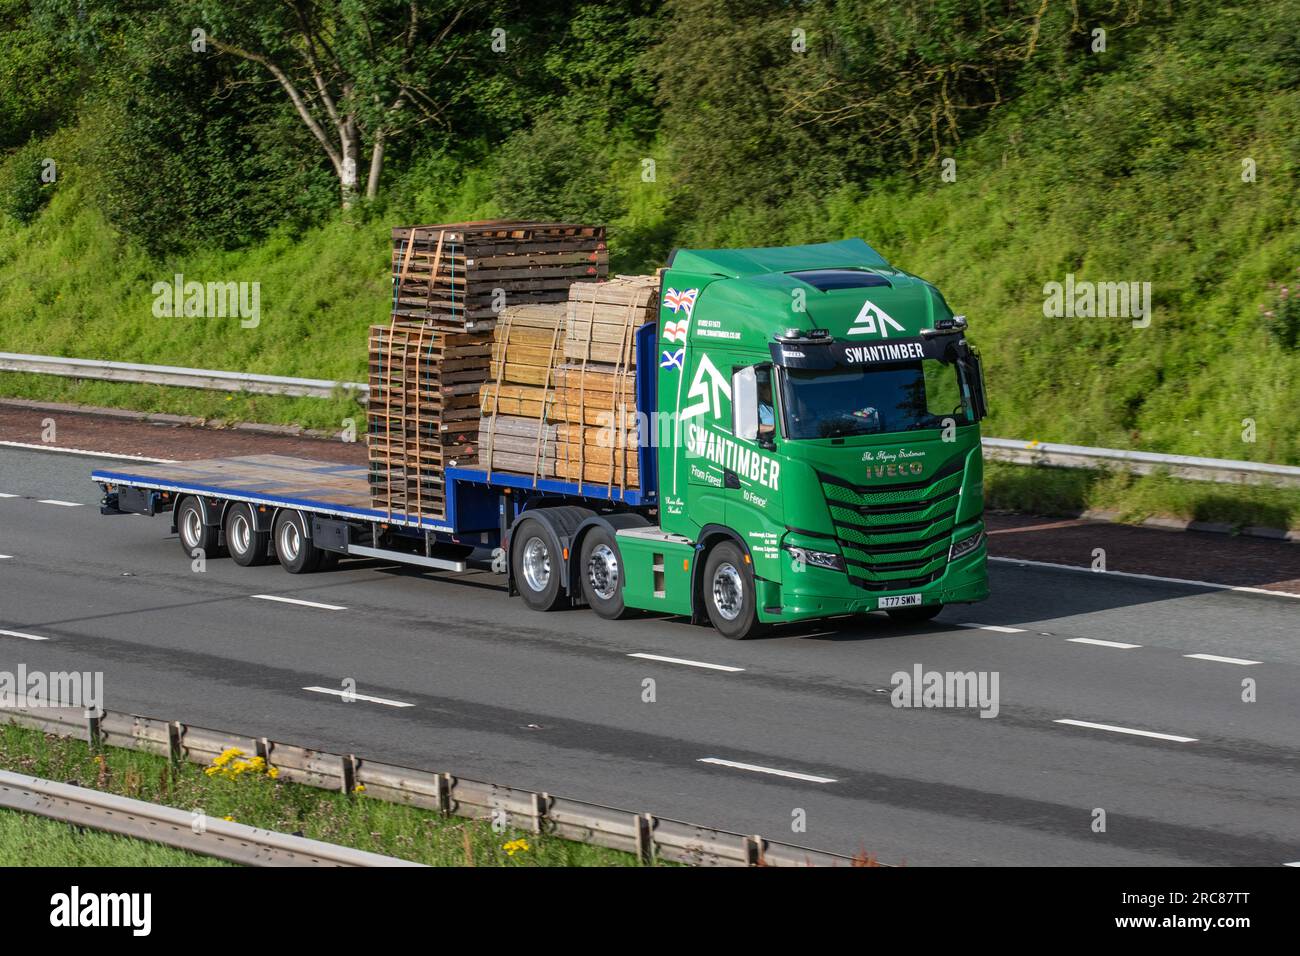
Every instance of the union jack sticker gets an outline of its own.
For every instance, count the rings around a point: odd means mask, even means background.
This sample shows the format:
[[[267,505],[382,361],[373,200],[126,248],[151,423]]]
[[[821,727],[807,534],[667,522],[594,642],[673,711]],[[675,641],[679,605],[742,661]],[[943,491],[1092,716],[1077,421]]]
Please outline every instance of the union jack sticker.
[[[694,288],[680,291],[670,288],[665,291],[663,305],[675,313],[682,309],[689,318],[699,290]]]

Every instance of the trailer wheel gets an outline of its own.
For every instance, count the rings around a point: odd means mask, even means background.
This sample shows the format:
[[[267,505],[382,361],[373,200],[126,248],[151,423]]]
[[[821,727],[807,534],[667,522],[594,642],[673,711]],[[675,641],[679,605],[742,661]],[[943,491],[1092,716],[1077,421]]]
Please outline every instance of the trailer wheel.
[[[716,630],[728,639],[741,640],[756,636],[767,628],[757,620],[756,591],[752,567],[736,544],[730,541],[722,541],[711,550],[706,560],[703,579],[704,601],[709,618]]]
[[[184,499],[176,510],[175,520],[180,544],[186,556],[192,559],[198,551],[206,560],[221,556],[219,527],[204,524],[202,507],[196,498],[191,496]]]
[[[523,520],[511,532],[511,565],[512,577],[526,605],[532,609],[540,611],[552,611],[560,606],[565,597],[561,584],[560,549],[551,532],[541,521]]]
[[[940,604],[931,605],[886,609],[886,613],[891,620],[900,623],[922,623],[930,620],[937,616],[946,605]]]
[[[264,531],[257,532],[254,513],[251,506],[243,502],[235,502],[228,508],[224,523],[226,544],[232,558],[237,564],[248,567],[267,563],[270,534]]]
[[[621,619],[629,615],[623,600],[623,579],[621,554],[614,534],[606,528],[597,526],[590,529],[584,537],[580,557],[579,571],[583,595],[589,605],[600,617],[611,620]]]
[[[273,530],[275,550],[278,561],[287,572],[295,574],[310,573],[317,570],[320,566],[322,553],[307,536],[302,514],[291,510],[282,510],[276,517]]]

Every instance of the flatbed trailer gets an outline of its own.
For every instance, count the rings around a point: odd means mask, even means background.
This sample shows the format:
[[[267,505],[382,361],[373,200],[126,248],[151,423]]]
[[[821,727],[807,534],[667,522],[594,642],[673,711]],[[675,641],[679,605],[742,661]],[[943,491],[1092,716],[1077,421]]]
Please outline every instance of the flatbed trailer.
[[[988,596],[979,423],[988,413],[979,353],[965,338],[966,319],[953,313],[934,285],[893,267],[860,239],[800,247],[740,250],[677,250],[663,274],[659,315],[636,330],[635,407],[617,410],[636,417],[638,488],[568,481],[477,467],[448,467],[442,473],[445,511],[439,519],[379,506],[365,467],[279,456],[258,456],[95,470],[105,514],[168,512],[186,555],[229,556],[243,566],[277,561],[291,574],[313,571],[342,557],[387,559],[446,571],[465,571],[475,550],[488,549],[509,590],[536,611],[583,603],[611,621],[640,610],[687,616],[735,639],[753,636],[771,624],[883,611],[902,621],[927,621],[948,604],[973,603]],[[628,434],[621,416],[609,434]]]

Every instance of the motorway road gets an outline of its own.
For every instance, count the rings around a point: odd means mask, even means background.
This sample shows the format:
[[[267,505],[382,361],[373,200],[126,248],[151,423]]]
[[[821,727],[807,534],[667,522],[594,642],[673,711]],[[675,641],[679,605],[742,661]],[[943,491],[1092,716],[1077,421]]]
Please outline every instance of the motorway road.
[[[764,640],[734,643],[674,618],[606,623],[586,610],[530,613],[491,574],[443,575],[374,562],[346,562],[336,571],[294,578],[275,566],[247,570],[220,559],[193,573],[163,517],[102,517],[95,508],[100,490],[85,478],[103,459],[0,448],[0,629],[44,637],[42,642],[0,633],[0,670],[102,670],[108,707],[594,801],[846,853],[865,850],[884,862],[912,864],[1280,864],[1300,861],[1300,603],[1298,599],[1007,563],[991,564],[993,598],[982,605],[949,609],[929,625],[907,628],[879,619],[780,630]],[[1000,712],[989,720],[972,709],[897,709],[890,705],[891,674],[923,670],[997,672]],[[338,688],[349,677],[359,693],[411,706],[339,699],[304,687]],[[1106,810],[1106,832],[1092,832],[1095,807]],[[265,593],[336,608],[260,600]],[[1241,701],[1246,679],[1255,682],[1258,702]],[[642,701],[644,679],[655,681],[655,702]],[[696,662],[676,663],[629,656],[638,652]],[[791,832],[798,810],[806,814],[807,832]]]

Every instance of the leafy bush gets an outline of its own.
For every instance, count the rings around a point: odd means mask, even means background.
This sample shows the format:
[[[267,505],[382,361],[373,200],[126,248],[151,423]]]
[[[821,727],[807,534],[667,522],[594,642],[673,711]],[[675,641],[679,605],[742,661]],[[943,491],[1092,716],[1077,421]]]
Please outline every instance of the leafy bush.
[[[1296,268],[1297,280],[1291,284],[1278,286],[1269,284],[1272,291],[1271,302],[1260,307],[1263,324],[1268,333],[1286,349],[1293,350],[1300,346],[1300,268]]]
[[[54,187],[54,181],[45,181],[51,177],[42,144],[34,140],[13,153],[0,168],[0,212],[25,225],[33,222],[47,202]]]

